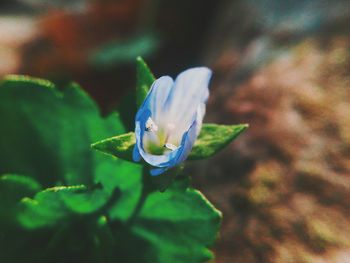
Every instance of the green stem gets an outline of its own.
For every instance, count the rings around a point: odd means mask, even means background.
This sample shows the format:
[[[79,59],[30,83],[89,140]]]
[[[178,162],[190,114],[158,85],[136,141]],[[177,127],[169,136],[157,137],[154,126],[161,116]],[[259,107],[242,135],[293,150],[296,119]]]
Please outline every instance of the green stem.
[[[142,181],[142,189],[140,197],[138,202],[133,212],[128,221],[127,225],[130,226],[133,224],[141,210],[142,209],[145,202],[150,193],[154,192],[155,189],[151,181],[150,175],[149,174],[149,170],[147,166],[144,166],[143,168]]]

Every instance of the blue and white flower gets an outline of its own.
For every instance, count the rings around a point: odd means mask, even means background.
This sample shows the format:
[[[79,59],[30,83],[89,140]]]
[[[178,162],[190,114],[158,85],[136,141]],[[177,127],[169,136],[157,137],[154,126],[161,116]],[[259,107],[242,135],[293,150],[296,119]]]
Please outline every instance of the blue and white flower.
[[[153,167],[150,171],[151,175],[158,175],[184,161],[188,156],[200,131],[205,111],[205,105],[209,95],[208,85],[212,74],[211,70],[205,67],[198,67],[189,69],[179,74],[175,81],[170,76],[165,76],[161,77],[154,82],[145,100],[137,113],[135,124],[136,143],[133,153],[133,159],[138,162],[142,159]]]

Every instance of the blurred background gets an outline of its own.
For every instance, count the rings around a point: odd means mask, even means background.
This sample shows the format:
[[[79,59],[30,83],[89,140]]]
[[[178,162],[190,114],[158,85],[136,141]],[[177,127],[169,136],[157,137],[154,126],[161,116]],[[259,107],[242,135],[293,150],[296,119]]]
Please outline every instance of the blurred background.
[[[131,100],[135,84],[135,56],[142,55],[157,77],[167,74],[174,77],[181,71],[192,66],[205,65],[213,69],[214,75],[211,85],[211,95],[205,121],[225,124],[250,123],[249,130],[219,155],[204,162],[192,162],[187,169],[194,183],[224,214],[221,232],[214,249],[217,263],[225,262],[252,263],[287,262],[350,263],[350,26],[350,1],[344,0],[219,0],[215,1],[193,0],[46,0],[1,0],[0,5],[0,77],[11,72],[47,78],[62,86],[74,79],[98,102],[104,114],[116,109],[124,112]]]

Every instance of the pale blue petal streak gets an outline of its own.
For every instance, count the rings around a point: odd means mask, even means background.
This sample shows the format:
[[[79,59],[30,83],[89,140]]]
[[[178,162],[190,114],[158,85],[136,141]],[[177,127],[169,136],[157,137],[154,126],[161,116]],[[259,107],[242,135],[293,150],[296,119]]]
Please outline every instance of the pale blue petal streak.
[[[163,76],[156,80],[152,85],[150,91],[147,96],[144,102],[139,111],[146,108],[150,110],[152,119],[157,123],[159,119],[162,115],[164,112],[164,105],[174,84],[174,82],[172,78],[168,76]]]
[[[170,159],[174,158],[180,148],[166,155],[153,155],[146,152],[143,147],[143,139],[145,132],[145,124],[150,116],[156,123],[157,116],[160,116],[163,112],[163,106],[173,85],[173,80],[169,77],[165,76],[158,79],[153,83],[151,88],[144,102],[141,106],[137,113],[136,117],[135,128],[136,144],[133,153],[133,161],[140,161],[139,154],[148,163],[154,166],[163,167],[161,166],[166,166]]]
[[[141,156],[145,154],[143,148],[142,140],[144,133],[145,124],[148,118],[151,117],[156,121],[160,114],[162,114],[162,109],[165,102],[173,85],[173,81],[171,77],[163,76],[155,81],[152,85],[150,91],[147,96],[137,113],[136,118],[135,128],[136,144],[134,148],[133,155],[133,160],[137,162],[141,161]]]
[[[166,102],[167,113],[167,118],[171,120],[174,125],[185,131],[189,128],[193,120],[194,115],[197,113],[198,107],[201,103],[205,103],[208,99],[209,93],[208,85],[212,74],[211,70],[205,67],[198,67],[189,69],[179,74],[175,81],[174,87],[172,89]]]

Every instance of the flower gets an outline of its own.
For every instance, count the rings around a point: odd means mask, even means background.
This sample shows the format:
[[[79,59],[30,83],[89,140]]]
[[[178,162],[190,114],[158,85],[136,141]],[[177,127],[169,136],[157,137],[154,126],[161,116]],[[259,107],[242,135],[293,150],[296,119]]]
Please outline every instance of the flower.
[[[189,69],[180,73],[174,82],[172,78],[168,76],[161,77],[153,83],[149,92],[143,103],[137,113],[135,123],[136,144],[133,153],[133,160],[138,162],[142,159],[153,167],[150,171],[151,175],[159,175],[169,169],[184,161],[188,156],[200,131],[205,111],[205,105],[209,95],[208,85],[212,74],[211,70],[205,67],[198,67]]]

